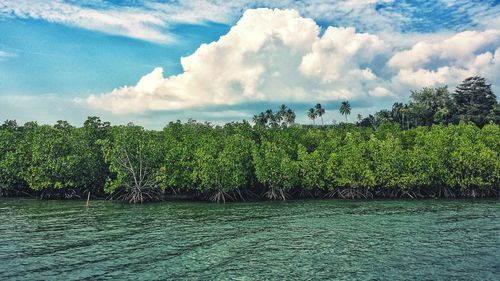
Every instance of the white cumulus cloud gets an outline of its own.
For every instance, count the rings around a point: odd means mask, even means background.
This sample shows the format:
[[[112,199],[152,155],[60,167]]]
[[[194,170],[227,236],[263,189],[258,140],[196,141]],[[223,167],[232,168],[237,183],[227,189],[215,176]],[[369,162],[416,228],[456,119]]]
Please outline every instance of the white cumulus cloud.
[[[208,105],[228,105],[251,101],[281,101],[304,102],[314,100],[320,101],[344,98],[360,98],[368,95],[368,91],[373,84],[382,87],[380,80],[368,66],[377,54],[385,52],[386,47],[381,39],[374,35],[358,33],[352,28],[329,28],[320,38],[320,28],[312,19],[301,17],[296,10],[255,9],[246,11],[243,16],[231,30],[217,41],[202,45],[191,55],[180,60],[183,70],[181,74],[164,78],[162,69],[158,68],[141,78],[137,85],[121,87],[103,95],[93,95],[87,98],[87,103],[94,107],[110,110],[117,113],[139,112],[149,110],[169,110]]]
[[[344,100],[370,100],[373,104],[378,99],[400,99],[408,95],[409,90],[448,84],[453,87],[468,76],[482,75],[498,86],[500,61],[500,31],[493,29],[482,31],[466,31],[445,36],[437,41],[435,36],[423,37],[412,45],[398,45],[396,41],[387,41],[375,34],[357,32],[354,27],[328,27],[323,33],[314,20],[301,16],[297,11],[261,8],[246,11],[238,22],[224,35],[214,42],[201,45],[192,55],[181,58],[182,72],[165,78],[162,68],[157,68],[142,77],[135,86],[124,86],[107,93],[89,96],[85,101],[91,107],[123,114],[136,112],[185,109],[215,105],[233,105],[248,102],[288,102],[309,103]]]

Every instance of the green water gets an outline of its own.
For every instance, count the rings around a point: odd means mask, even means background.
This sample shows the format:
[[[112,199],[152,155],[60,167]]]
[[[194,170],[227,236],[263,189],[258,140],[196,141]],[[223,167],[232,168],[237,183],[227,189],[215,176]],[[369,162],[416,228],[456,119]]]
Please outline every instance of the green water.
[[[354,280],[500,280],[500,200],[487,200],[357,201],[345,201],[331,200],[221,204],[177,202],[167,202],[135,206],[108,202],[93,202],[87,211],[82,201],[40,201],[21,199],[0,199],[0,280],[99,280],[103,279],[156,280],[259,280],[268,279],[323,280],[327,279]]]

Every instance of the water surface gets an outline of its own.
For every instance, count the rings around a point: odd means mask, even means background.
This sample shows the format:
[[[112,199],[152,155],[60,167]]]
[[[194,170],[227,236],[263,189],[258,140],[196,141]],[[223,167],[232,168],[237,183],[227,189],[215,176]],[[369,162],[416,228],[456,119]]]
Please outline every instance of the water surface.
[[[500,280],[500,200],[426,200],[414,201],[392,200],[356,201],[329,200],[220,204],[184,202],[166,202],[136,206],[95,200],[87,210],[83,201],[40,201],[24,199],[0,199],[0,280],[100,280],[104,279],[137,280],[251,280],[274,279],[321,280],[330,279],[353,280]]]

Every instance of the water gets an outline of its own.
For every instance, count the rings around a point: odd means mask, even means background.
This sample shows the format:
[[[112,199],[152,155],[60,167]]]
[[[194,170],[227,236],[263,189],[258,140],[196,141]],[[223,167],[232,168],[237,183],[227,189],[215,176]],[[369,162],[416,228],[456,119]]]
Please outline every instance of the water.
[[[258,280],[269,279],[322,280],[329,279],[352,280],[500,280],[500,200],[343,201],[331,200],[221,204],[182,202],[167,202],[135,206],[94,200],[87,211],[82,201],[39,201],[23,199],[0,199],[0,280],[100,280],[104,279],[137,280]]]

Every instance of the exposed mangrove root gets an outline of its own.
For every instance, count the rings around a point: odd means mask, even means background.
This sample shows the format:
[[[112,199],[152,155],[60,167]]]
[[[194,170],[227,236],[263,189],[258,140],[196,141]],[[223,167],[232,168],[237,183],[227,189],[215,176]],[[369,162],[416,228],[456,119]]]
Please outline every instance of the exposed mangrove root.
[[[313,198],[314,196],[310,189],[300,189],[296,191],[295,190],[294,195],[298,198]]]
[[[232,192],[234,198],[238,198],[239,196],[239,200],[240,199],[244,202],[246,201],[243,195],[239,189],[236,189],[236,190]]]
[[[324,191],[318,188],[315,188],[313,192],[313,197],[316,198],[322,198],[324,194]]]
[[[157,201],[161,200],[161,191],[157,188],[149,187],[151,188],[146,188],[132,188],[128,190],[123,189],[113,194],[109,199],[112,200],[118,200],[125,201],[129,203],[141,203],[148,202]]]
[[[263,194],[263,195],[270,200],[280,200],[285,201],[289,196],[283,189],[275,187],[271,187],[273,188],[268,188],[270,189]]]
[[[399,189],[395,188],[394,190],[393,188],[389,194],[390,199],[391,198],[407,198],[412,199],[421,198],[425,197],[418,191],[415,191],[403,189]]]
[[[80,199],[82,198],[81,194],[81,190],[69,189],[62,189],[46,188],[48,189],[44,189],[38,197],[40,199]]]
[[[338,189],[335,189],[329,192],[324,195],[324,198],[334,198],[338,193]]]
[[[80,199],[81,197],[81,196],[77,194],[77,193],[74,189],[70,189],[70,190],[67,191],[69,192],[64,192],[63,195],[65,199]]]
[[[150,185],[139,188],[129,186],[121,188],[107,197],[106,200],[119,200],[131,203],[140,203],[170,199],[205,200],[222,203],[229,201],[284,200],[306,198],[330,198],[353,199],[388,198],[407,198],[411,199],[426,198],[473,198],[498,197],[500,189],[492,187],[486,188],[469,188],[465,189],[445,187],[436,187],[428,186],[414,189],[396,187],[392,188],[371,189],[361,188],[344,188],[334,187],[329,191],[321,189],[303,189],[297,188],[293,190],[293,193],[289,194],[282,188],[270,188],[259,194],[254,191],[245,188],[228,191],[215,190],[202,192],[198,189],[176,189],[168,189],[164,192],[156,185]],[[90,198],[104,198],[104,194],[87,188],[77,189],[67,189],[47,188],[39,191],[35,191],[26,189],[14,189],[0,188],[0,197],[28,197],[47,200],[56,199],[87,199],[90,191]]]
[[[213,202],[220,203],[220,202],[224,203],[226,202],[226,198],[232,201],[235,199],[227,193],[222,190],[218,189],[209,199]]]
[[[456,196],[456,194],[450,188],[446,187],[440,187],[438,193],[438,197],[443,198],[441,197],[448,198],[455,198]]]
[[[258,196],[260,195],[248,189],[244,189],[242,192],[242,195],[243,193],[245,197],[249,200],[256,200],[261,199],[261,196]]]
[[[471,188],[473,189],[463,191],[461,194],[461,196],[467,197],[478,198],[482,198],[484,197],[493,195],[494,197],[494,190],[488,189],[479,189]]]
[[[496,188],[494,189],[490,189],[487,195],[488,196],[492,196],[499,197],[500,195],[500,188]]]
[[[373,194],[369,191],[366,189],[348,188],[344,188],[346,189],[343,189],[338,192],[339,198],[346,199],[364,199],[373,198]]]

